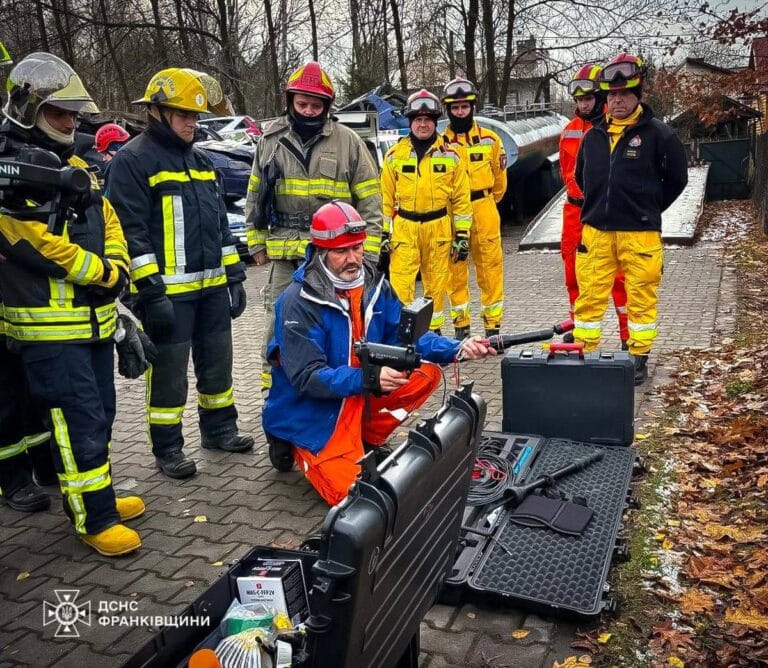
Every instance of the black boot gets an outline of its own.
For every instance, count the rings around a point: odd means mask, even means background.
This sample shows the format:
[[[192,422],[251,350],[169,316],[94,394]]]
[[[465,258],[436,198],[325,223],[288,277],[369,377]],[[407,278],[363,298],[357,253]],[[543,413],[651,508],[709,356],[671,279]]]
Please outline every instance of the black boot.
[[[563,343],[574,343],[575,341],[573,333],[570,330],[563,335],[562,340]]]
[[[648,355],[634,355],[634,362],[635,367],[634,376],[634,382],[635,386],[641,385],[647,379],[648,375],[647,363],[648,361]]]
[[[461,341],[470,336],[470,326],[463,327],[455,327],[454,338]]]
[[[278,471],[283,472],[287,472],[291,470],[293,466],[292,446],[289,442],[279,438],[270,434],[266,434],[268,445],[268,453],[271,464]]]
[[[177,451],[160,456],[156,456],[156,463],[159,469],[167,476],[174,479],[183,479],[195,475],[197,471],[195,462],[184,455],[181,451]]]
[[[50,498],[42,489],[32,482],[31,482],[9,494],[3,494],[2,499],[8,506],[15,510],[23,512],[33,512],[47,510],[50,506]]]
[[[621,343],[621,350],[623,351],[627,351],[629,350],[628,345],[628,341],[626,340],[622,340]]]
[[[363,442],[363,447],[366,454],[373,452],[377,466],[383,463],[393,452],[389,446],[385,445],[376,446]]]
[[[245,452],[251,450],[254,445],[254,440],[252,436],[235,434],[230,436],[216,439],[203,436],[201,444],[204,449],[220,450],[230,452]]]

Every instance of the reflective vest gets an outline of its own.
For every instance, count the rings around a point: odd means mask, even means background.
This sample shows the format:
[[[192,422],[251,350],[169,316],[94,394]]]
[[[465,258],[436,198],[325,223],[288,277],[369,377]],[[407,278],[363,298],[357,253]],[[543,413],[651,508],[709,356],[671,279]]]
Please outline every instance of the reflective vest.
[[[166,140],[151,127],[120,150],[110,164],[107,194],[119,216],[127,239],[130,256],[131,279],[139,292],[159,292],[180,300],[196,299],[204,290],[219,288],[245,279],[245,269],[240,259],[229,227],[225,203],[219,192],[215,171],[208,157],[194,146],[182,147]]]
[[[386,154],[382,171],[383,227],[386,234],[390,232],[393,217],[399,210],[424,215],[441,213],[452,216],[453,231],[463,230],[469,232],[472,221],[472,210],[468,175],[461,154],[449,145],[442,136],[438,136],[419,162],[408,137],[401,138]]]
[[[109,258],[116,268],[128,272],[128,259],[125,239],[115,212],[109,202],[102,196],[96,180],[92,175],[92,195],[88,205],[66,221],[61,236],[48,232],[47,221],[20,221],[5,215],[0,215],[0,252],[8,259],[0,264],[0,290],[3,300],[4,330],[8,339],[28,343],[85,343],[110,339],[115,331],[117,311],[114,298],[106,297],[98,288],[104,288],[104,258]],[[88,168],[82,159],[72,156],[68,161],[71,166]]]
[[[490,196],[498,203],[502,198],[507,188],[507,158],[500,138],[495,132],[480,126],[475,122],[468,133],[456,134],[449,125],[446,129],[444,137],[448,144],[462,146],[467,158],[467,167],[469,175],[473,201]]]
[[[257,146],[249,184],[245,210],[248,244],[251,254],[265,249],[270,259],[284,259],[303,260],[310,237],[309,230],[312,214],[324,204],[335,199],[351,203],[367,223],[367,236],[363,246],[367,254],[375,257],[379,254],[381,239],[381,196],[377,168],[364,142],[354,131],[331,119],[326,122],[322,131],[305,146],[293,131],[289,117],[282,116],[269,125]],[[254,213],[260,191],[263,170],[270,159],[278,162],[280,176],[275,185],[275,218],[269,230],[254,228]]]

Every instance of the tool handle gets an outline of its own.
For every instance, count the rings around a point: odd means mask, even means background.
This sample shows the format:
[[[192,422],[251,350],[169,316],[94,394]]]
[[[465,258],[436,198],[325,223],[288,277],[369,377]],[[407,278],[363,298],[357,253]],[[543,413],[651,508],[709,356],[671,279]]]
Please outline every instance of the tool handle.
[[[584,345],[581,343],[566,343],[559,342],[550,344],[549,351],[549,358],[553,358],[558,351],[573,352],[578,352],[580,358],[584,358]]]

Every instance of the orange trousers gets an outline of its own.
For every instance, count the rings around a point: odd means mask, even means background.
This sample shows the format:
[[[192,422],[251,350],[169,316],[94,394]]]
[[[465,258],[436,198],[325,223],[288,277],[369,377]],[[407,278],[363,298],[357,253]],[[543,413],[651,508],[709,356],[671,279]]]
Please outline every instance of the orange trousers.
[[[583,224],[581,222],[581,207],[565,201],[563,212],[563,226],[561,240],[561,254],[564,265],[565,286],[567,291],[570,305],[569,312],[570,319],[574,319],[574,306],[579,294],[579,289],[575,265],[577,249],[581,242]],[[621,272],[617,272],[612,289],[612,295],[619,326],[620,338],[623,342],[628,340],[627,296],[625,286],[625,278]]]
[[[346,497],[350,486],[357,478],[361,470],[359,463],[364,454],[363,443],[375,446],[382,446],[389,436],[406,418],[414,410],[423,404],[441,383],[443,376],[439,366],[425,362],[411,373],[408,384],[391,393],[379,397],[371,396],[369,400],[370,415],[366,420],[364,396],[358,395],[345,400],[335,429],[329,441],[316,456],[304,448],[293,447],[295,464],[324,500],[330,505],[335,505]]]

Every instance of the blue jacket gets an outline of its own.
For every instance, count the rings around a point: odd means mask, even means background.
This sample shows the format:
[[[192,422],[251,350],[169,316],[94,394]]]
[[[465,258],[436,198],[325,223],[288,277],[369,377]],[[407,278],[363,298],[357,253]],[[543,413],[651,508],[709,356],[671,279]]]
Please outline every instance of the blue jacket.
[[[326,444],[333,433],[345,399],[363,393],[363,377],[361,368],[351,366],[352,330],[350,316],[336,295],[336,291],[320,264],[320,259],[309,246],[306,261],[294,273],[293,282],[280,296],[275,305],[275,334],[268,347],[267,355],[272,367],[272,384],[262,415],[263,427],[266,432],[317,454]],[[365,277],[363,304],[366,341],[399,346],[397,335],[402,306],[388,282],[366,261],[364,265]],[[428,332],[417,341],[416,349],[427,361],[448,364],[456,357],[459,341]]]

